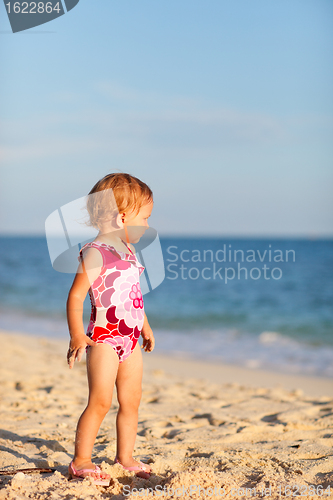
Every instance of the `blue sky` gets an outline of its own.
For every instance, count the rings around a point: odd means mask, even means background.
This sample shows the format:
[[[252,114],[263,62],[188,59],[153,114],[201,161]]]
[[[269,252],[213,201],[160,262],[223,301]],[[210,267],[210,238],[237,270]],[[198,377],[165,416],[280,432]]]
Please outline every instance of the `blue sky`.
[[[333,236],[333,149],[332,145],[333,113],[333,4],[331,0],[213,0],[123,1],[105,0],[97,2],[81,0],[73,10],[54,21],[25,32],[12,34],[4,5],[0,5],[1,76],[0,119],[1,184],[0,191],[0,233],[43,233],[45,219],[56,208],[86,194],[99,178],[112,171],[129,172],[147,182],[154,191],[155,203],[151,224],[162,234],[285,236]]]

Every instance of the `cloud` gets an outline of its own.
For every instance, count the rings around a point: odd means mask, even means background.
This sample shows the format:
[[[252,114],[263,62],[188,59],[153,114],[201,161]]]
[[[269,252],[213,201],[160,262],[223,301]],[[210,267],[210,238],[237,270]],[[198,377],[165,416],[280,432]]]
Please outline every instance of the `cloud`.
[[[78,165],[83,159],[121,157],[131,162],[134,155],[144,158],[158,157],[173,160],[189,161],[200,158],[206,162],[215,161],[219,158],[237,157],[240,162],[247,153],[254,161],[256,154],[274,155],[277,150],[282,151],[294,146],[307,148],[312,141],[327,141],[327,146],[320,149],[325,153],[328,149],[329,139],[332,128],[332,119],[326,116],[303,116],[278,117],[266,114],[219,107],[208,101],[180,96],[168,96],[124,87],[116,83],[103,81],[93,84],[93,92],[79,99],[85,104],[78,107],[75,94],[67,93],[62,97],[64,106],[59,105],[59,94],[53,94],[53,112],[35,114],[32,118],[3,120],[2,127],[4,131],[0,147],[3,165],[15,165],[33,161],[37,162],[70,159]]]
[[[223,109],[218,110],[196,109],[157,109],[153,111],[140,111],[115,110],[111,108],[103,110],[80,112],[72,114],[66,112],[45,116],[36,116],[32,119],[4,121],[2,125],[6,132],[2,137],[1,149],[3,162],[10,163],[26,160],[41,160],[51,156],[80,155],[90,152],[120,153],[135,149],[166,153],[170,155],[192,155],[194,151],[203,151],[206,155],[209,150],[218,151],[222,149],[280,142],[286,140],[287,132],[280,121],[272,117],[254,114],[249,114]]]

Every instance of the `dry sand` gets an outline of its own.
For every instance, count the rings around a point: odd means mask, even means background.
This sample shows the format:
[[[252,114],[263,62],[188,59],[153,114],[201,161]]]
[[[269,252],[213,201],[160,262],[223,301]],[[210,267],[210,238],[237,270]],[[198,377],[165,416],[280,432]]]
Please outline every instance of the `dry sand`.
[[[0,476],[0,499],[58,499],[155,498],[213,498],[284,498],[302,494],[302,498],[328,498],[333,495],[333,381],[325,379],[289,376],[158,356],[153,353],[144,355],[145,372],[135,456],[150,463],[153,473],[149,480],[138,479],[133,473],[124,472],[119,465],[112,465],[115,452],[115,417],[117,410],[116,398],[100,430],[94,451],[94,461],[113,477],[108,488],[94,486],[91,479],[68,481],[67,468],[73,452],[75,425],[86,403],[87,387],[84,362],[77,364],[71,372],[66,364],[67,343],[1,331],[0,393],[1,397],[0,470],[52,466],[57,470],[48,474],[23,474]]]

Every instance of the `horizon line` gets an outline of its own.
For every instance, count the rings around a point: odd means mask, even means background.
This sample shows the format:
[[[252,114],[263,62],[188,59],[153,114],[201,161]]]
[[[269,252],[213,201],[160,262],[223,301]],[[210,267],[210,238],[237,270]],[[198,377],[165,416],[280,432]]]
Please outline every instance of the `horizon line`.
[[[208,234],[188,233],[183,234],[178,232],[174,233],[163,233],[158,233],[159,238],[198,238],[202,239],[206,238],[211,239],[217,239],[221,238],[226,239],[268,239],[302,239],[311,240],[326,239],[330,240],[333,239],[333,233],[304,233],[298,234],[268,233],[264,234],[260,233],[212,233]],[[45,233],[35,232],[28,233],[20,232],[0,232],[0,237],[7,238],[13,237],[32,238],[40,238],[44,237],[46,239]]]

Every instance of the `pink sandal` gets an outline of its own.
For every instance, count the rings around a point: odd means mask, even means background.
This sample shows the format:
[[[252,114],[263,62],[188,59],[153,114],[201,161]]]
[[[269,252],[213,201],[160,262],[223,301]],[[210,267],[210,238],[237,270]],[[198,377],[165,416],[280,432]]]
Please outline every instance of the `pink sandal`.
[[[76,478],[83,479],[86,477],[93,477],[95,486],[96,485],[103,486],[109,486],[110,482],[111,476],[107,474],[108,478],[110,479],[102,479],[101,476],[102,472],[100,468],[97,466],[95,466],[95,469],[84,469],[76,470],[74,466],[72,461],[70,464],[69,469],[69,473],[70,479]],[[99,479],[92,476],[90,475],[94,473],[99,475]]]
[[[146,470],[147,466],[147,465],[140,461],[140,466],[125,467],[119,460],[117,456],[116,456],[114,461],[115,465],[116,463],[122,466],[124,470],[126,470],[130,472],[136,472],[136,476],[146,479],[150,478],[151,472]]]

